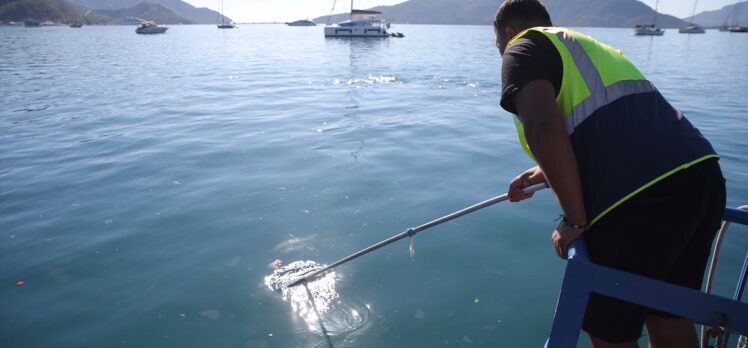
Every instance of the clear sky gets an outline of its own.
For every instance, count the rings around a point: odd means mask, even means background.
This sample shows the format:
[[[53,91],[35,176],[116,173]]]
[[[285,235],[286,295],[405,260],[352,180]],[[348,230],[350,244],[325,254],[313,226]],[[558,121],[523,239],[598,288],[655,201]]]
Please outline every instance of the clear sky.
[[[229,17],[239,22],[283,22],[317,17],[329,14],[335,1],[335,13],[346,12],[350,11],[350,1],[344,0],[223,0],[225,13]],[[681,18],[690,16],[694,2],[690,0],[660,0],[659,12],[669,14]],[[720,9],[724,6],[738,2],[738,0],[703,0],[698,2],[697,13],[704,11]],[[404,2],[404,0],[355,0],[356,9],[365,9],[381,5],[392,5]],[[184,0],[196,7],[206,7],[216,10],[220,10],[221,0]],[[656,0],[639,0],[653,8]],[[502,0],[496,0],[497,9]]]

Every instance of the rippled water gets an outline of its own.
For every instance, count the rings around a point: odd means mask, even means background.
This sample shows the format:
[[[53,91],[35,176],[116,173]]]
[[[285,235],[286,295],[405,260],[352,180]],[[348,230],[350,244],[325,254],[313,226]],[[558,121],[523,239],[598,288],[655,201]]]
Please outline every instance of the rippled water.
[[[222,32],[211,26],[172,26],[165,35],[137,36],[132,27],[40,28],[0,27],[0,340],[3,346],[34,347],[123,346],[141,347],[436,346],[540,346],[547,339],[565,263],[557,259],[547,238],[559,211],[549,191],[527,202],[496,206],[422,233],[415,238],[416,257],[411,260],[405,240],[344,265],[318,283],[290,292],[267,286],[266,277],[283,277],[266,265],[280,258],[291,273],[328,263],[408,228],[503,192],[509,179],[531,164],[518,147],[509,115],[498,107],[499,61],[489,26],[396,26],[406,38],[381,40],[325,40],[321,27],[249,26]],[[679,35],[673,30],[658,38],[635,38],[629,29],[581,29],[623,50],[717,147],[728,183],[729,206],[748,203],[748,37],[711,31],[704,35]],[[734,229],[727,239],[716,288],[729,295],[748,244],[747,229]]]

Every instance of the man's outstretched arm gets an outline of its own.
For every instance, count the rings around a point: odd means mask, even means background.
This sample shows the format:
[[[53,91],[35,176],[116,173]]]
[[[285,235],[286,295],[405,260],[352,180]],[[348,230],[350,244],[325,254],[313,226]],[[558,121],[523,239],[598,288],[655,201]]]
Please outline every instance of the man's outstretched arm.
[[[520,119],[523,125],[527,142],[548,183],[552,188],[569,223],[579,225],[587,225],[587,219],[584,206],[580,179],[575,155],[561,116],[555,101],[555,93],[551,83],[544,80],[537,80],[527,84],[514,94],[513,99]],[[582,233],[570,232],[568,238],[564,238],[562,230],[560,240],[561,251],[558,255],[564,257],[569,243]]]

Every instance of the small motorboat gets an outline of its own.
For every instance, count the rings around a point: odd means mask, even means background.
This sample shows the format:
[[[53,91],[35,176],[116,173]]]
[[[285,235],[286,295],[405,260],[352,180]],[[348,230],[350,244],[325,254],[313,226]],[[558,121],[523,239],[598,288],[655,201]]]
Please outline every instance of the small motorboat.
[[[72,28],[81,28],[83,25],[83,23],[77,22],[73,23],[72,22],[69,26]]]
[[[153,21],[141,21],[136,29],[136,33],[141,34],[158,34],[163,33],[167,31],[168,27],[162,25],[158,25]]]
[[[314,26],[318,25],[314,22],[309,20],[296,20],[298,21],[290,22],[285,23],[289,26]]]

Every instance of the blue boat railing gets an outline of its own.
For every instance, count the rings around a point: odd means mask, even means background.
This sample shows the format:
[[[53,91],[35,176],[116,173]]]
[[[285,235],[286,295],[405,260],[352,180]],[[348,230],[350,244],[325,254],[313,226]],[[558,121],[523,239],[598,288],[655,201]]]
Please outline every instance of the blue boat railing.
[[[734,298],[730,299],[717,295],[711,294],[602,266],[590,262],[587,256],[586,242],[582,239],[573,242],[569,249],[569,257],[565,272],[550,336],[546,344],[547,348],[576,347],[589,295],[593,292],[623,300],[691,319],[697,324],[708,326],[720,326],[725,329],[721,340],[725,344],[730,333],[748,336],[748,304],[740,301],[746,281],[748,269],[748,252],[743,267]],[[748,225],[748,211],[736,209],[726,208],[723,221]]]

